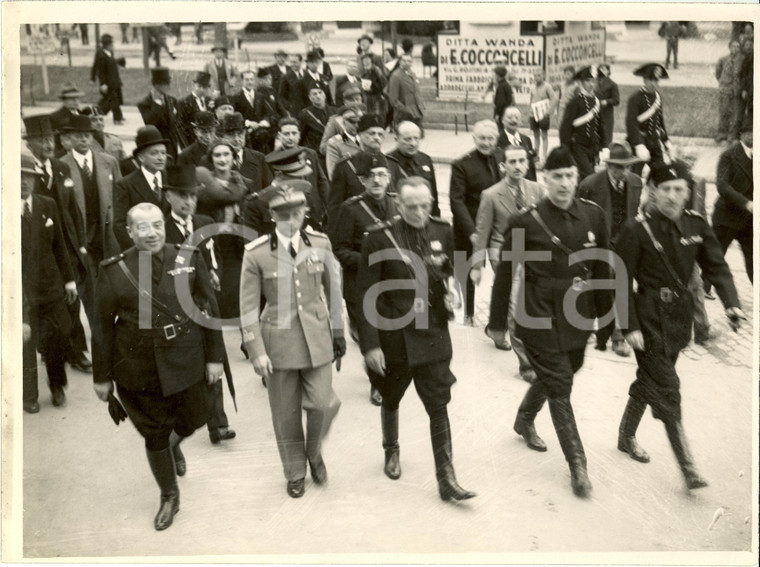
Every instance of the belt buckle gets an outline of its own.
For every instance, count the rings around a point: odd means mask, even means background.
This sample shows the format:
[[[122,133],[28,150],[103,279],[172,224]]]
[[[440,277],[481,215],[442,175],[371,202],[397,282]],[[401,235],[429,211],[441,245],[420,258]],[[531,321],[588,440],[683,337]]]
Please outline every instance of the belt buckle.
[[[582,287],[585,282],[583,278],[578,276],[577,276],[573,278],[572,289],[575,291],[581,291]]]
[[[660,299],[665,303],[672,303],[674,294],[670,288],[664,287],[660,289]]]
[[[164,325],[163,329],[166,339],[169,340],[176,338],[177,334],[177,330],[174,324],[169,324],[165,326]]]

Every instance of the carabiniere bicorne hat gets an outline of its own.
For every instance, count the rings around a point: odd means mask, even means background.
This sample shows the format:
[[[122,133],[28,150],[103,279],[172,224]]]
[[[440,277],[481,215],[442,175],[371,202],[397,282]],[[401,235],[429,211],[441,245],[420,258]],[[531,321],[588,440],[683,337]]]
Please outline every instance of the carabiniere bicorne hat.
[[[283,150],[272,152],[266,155],[265,161],[274,171],[295,177],[301,177],[311,174],[313,171],[306,162],[306,154],[302,148],[296,147],[287,150]]]
[[[168,146],[172,141],[165,139],[158,129],[158,128],[152,125],[148,125],[138,129],[135,139],[136,146],[133,152],[135,157],[144,149],[154,145],[161,144]]]
[[[89,116],[83,115],[75,115],[70,117],[68,124],[64,125],[62,131],[65,133],[79,132],[90,133],[94,132]]]
[[[270,210],[285,210],[297,207],[306,204],[307,200],[306,195],[311,191],[311,185],[308,181],[295,179],[293,180],[284,180],[278,179],[260,193],[259,196],[269,206]]]
[[[180,193],[187,193],[195,195],[199,191],[200,186],[196,176],[196,167],[192,164],[186,164],[184,165],[174,165],[166,167],[166,179],[163,188],[168,191],[172,191]]]
[[[609,147],[609,156],[606,161],[609,163],[624,166],[631,165],[641,161],[638,157],[634,156],[630,150],[627,144],[621,143],[612,143]]]
[[[586,66],[578,70],[573,77],[573,80],[578,81],[582,81],[586,80],[597,79],[598,71],[597,67],[592,65],[593,66]]]
[[[651,80],[670,79],[668,73],[664,66],[658,63],[649,63],[641,66],[633,71],[633,75],[642,77]]]
[[[31,138],[43,138],[53,136],[54,134],[50,120],[49,115],[37,115],[23,118],[26,133],[23,137],[24,139]]]

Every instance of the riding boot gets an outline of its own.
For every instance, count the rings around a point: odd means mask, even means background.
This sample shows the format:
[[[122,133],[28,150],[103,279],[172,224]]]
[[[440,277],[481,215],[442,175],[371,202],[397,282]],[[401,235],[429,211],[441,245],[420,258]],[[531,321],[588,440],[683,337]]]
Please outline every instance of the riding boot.
[[[544,442],[535,431],[534,422],[536,416],[543,406],[546,400],[546,396],[542,386],[538,383],[533,383],[526,393],[518,410],[513,430],[524,438],[529,448],[543,453],[547,448]]]
[[[590,497],[592,486],[588,477],[586,466],[586,458],[583,447],[577,428],[571,403],[569,397],[555,399],[549,399],[549,406],[552,419],[560,444],[570,469],[573,492],[580,497]]]
[[[159,531],[167,528],[172,524],[174,516],[179,510],[179,492],[172,454],[170,447],[159,451],[146,451],[148,459],[152,472],[161,491],[160,508],[154,520],[154,528]]]
[[[707,481],[700,476],[696,469],[683,428],[682,421],[665,421],[666,432],[680,467],[682,471],[688,488],[695,489],[708,486]]]
[[[442,411],[438,411],[430,416],[430,429],[440,497],[443,501],[454,500],[465,500],[475,497],[476,493],[463,489],[457,482],[453,466],[452,444],[450,426],[445,406]]]
[[[179,435],[173,430],[170,435],[170,446],[173,457],[177,476],[184,476],[186,473],[186,461],[179,445],[185,438]]]
[[[639,462],[648,463],[650,458],[646,451],[638,445],[635,435],[639,424],[646,410],[646,404],[629,396],[629,398],[619,428],[618,449],[629,454],[631,458]]]
[[[398,414],[400,413],[398,409],[392,411],[381,407],[381,420],[383,439],[383,446],[385,453],[385,458],[384,473],[391,479],[395,480],[401,477],[401,471],[399,455],[400,451],[398,440],[399,428]]]

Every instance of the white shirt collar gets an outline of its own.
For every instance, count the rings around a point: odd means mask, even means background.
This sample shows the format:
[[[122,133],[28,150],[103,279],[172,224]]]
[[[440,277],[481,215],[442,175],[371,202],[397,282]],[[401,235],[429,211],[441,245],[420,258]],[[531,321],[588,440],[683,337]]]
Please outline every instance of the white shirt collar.
[[[163,187],[160,170],[153,174],[148,171],[141,165],[140,168],[151,189],[154,189],[155,185],[154,184],[154,180],[157,179],[159,187]]]
[[[291,242],[296,252],[300,252],[300,241],[301,243],[300,231],[296,232],[290,239],[277,229],[276,227],[275,232],[280,242],[286,251],[289,251],[289,247]]]
[[[752,154],[753,148],[747,147],[744,143],[740,141],[740,143],[745,153],[750,160],[752,160]]]
[[[81,169],[86,161],[90,170],[92,170],[93,156],[91,150],[88,150],[86,154],[81,154],[72,148],[72,155]]]
[[[516,142],[516,145],[520,145],[520,135],[518,131],[517,130],[514,134],[510,133],[506,128],[504,130],[510,142]]]

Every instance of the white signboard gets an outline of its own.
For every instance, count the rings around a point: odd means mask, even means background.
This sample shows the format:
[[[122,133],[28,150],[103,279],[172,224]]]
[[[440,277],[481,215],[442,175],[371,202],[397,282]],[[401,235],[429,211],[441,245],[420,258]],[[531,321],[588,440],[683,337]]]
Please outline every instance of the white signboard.
[[[22,33],[26,34],[28,54],[38,55],[52,53],[56,52],[59,48],[61,42],[56,37],[54,25],[42,24],[31,24],[27,26],[22,26]]]
[[[590,30],[546,36],[546,81],[554,86],[563,83],[563,67],[572,66],[577,70],[588,65],[597,65],[603,62],[605,57],[605,46],[606,38],[604,30]]]
[[[533,74],[535,70],[543,68],[543,36],[500,35],[492,29],[485,29],[475,34],[461,35],[438,34],[438,93],[440,99],[464,99],[467,92],[470,98],[479,97],[486,89],[493,77],[493,71],[499,61],[507,67],[510,75],[515,75],[516,79],[509,81],[513,86],[516,102],[524,104],[529,102],[530,92],[533,85]]]

